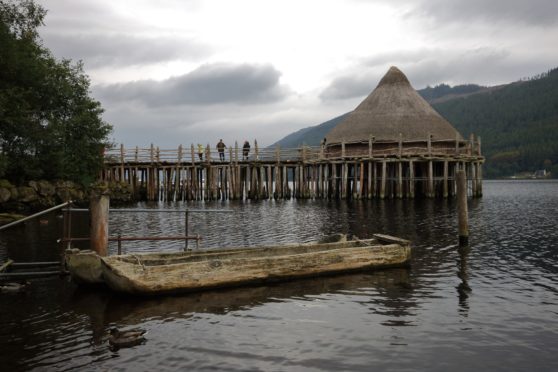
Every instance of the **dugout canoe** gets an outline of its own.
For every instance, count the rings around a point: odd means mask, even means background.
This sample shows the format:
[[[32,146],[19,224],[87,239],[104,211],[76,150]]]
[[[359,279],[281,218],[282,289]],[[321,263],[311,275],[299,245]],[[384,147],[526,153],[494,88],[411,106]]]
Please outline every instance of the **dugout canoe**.
[[[80,282],[98,283],[103,282],[115,291],[132,294],[151,295],[167,293],[190,292],[211,289],[272,282],[355,271],[405,266],[409,263],[411,250],[409,241],[385,235],[375,234],[373,239],[343,241],[330,243],[312,243],[252,248],[234,248],[168,253],[142,253],[100,257],[93,253],[68,252],[66,260],[70,274]]]

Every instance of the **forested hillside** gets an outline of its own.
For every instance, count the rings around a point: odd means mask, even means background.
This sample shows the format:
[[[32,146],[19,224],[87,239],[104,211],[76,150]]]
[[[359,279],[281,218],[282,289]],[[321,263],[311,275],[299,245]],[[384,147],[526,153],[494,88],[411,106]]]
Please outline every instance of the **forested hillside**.
[[[531,80],[509,84],[499,89],[433,104],[434,108],[447,119],[464,135],[474,133],[481,136],[483,145],[483,153],[487,160],[484,168],[486,177],[500,177],[509,176],[521,172],[532,172],[539,169],[545,169],[552,172],[554,177],[558,176],[558,69],[554,69]]]
[[[523,172],[533,172],[542,168],[552,172],[554,178],[558,178],[558,67],[548,72],[530,79],[495,87],[485,87],[469,84],[452,87],[445,84],[426,88],[418,91],[439,113],[452,123],[459,132],[467,138],[471,132],[481,136],[483,154],[486,158],[484,173],[486,178],[508,177]],[[296,147],[302,144],[318,145],[327,132],[345,118],[348,113],[316,126],[305,128],[289,135],[276,143],[284,147]]]

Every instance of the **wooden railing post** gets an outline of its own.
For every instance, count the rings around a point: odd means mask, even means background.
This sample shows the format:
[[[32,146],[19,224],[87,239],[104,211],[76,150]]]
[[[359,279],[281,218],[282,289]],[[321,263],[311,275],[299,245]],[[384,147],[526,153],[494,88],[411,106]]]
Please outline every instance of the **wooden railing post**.
[[[345,141],[346,140],[342,139],[341,146],[341,154],[342,158],[345,158]]]
[[[254,140],[255,150],[255,160],[259,160],[259,149],[258,144],[256,139]]]
[[[120,159],[121,163],[120,170],[120,181],[122,182],[124,181],[125,173],[124,167],[125,161],[125,153],[124,146],[122,143],[120,146]]]
[[[280,152],[280,145],[276,145],[275,155],[277,164],[279,164],[281,159]]]
[[[178,150],[178,164],[179,166],[182,161],[183,153],[183,148],[182,144],[180,144]]]
[[[238,143],[239,142],[235,141],[235,163],[238,163],[238,159],[239,151]]]

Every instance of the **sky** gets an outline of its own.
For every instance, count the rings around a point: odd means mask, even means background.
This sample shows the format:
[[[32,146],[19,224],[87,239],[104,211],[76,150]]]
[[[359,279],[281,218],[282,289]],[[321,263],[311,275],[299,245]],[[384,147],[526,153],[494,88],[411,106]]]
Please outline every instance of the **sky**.
[[[91,94],[105,109],[103,119],[114,126],[112,140],[127,147],[154,145],[166,150],[197,143],[215,145],[221,137],[227,145],[257,140],[260,146],[268,146],[294,131],[321,123],[352,110],[373,90],[390,66],[397,66],[406,74],[415,89],[446,83],[452,85],[471,83],[490,86],[507,83],[542,73],[558,66],[558,0],[202,0],[36,0],[49,11],[40,32],[44,44],[56,57],[83,61],[85,73],[91,78]]]

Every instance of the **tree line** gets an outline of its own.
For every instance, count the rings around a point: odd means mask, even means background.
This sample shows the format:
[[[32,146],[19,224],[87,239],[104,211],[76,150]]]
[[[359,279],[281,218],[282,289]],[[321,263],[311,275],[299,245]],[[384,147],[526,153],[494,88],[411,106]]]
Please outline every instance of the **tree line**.
[[[109,144],[108,137],[112,131],[112,126],[104,121],[101,116],[103,110],[99,102],[90,97],[90,80],[84,72],[82,63],[65,59],[59,60],[43,45],[37,29],[44,24],[45,9],[31,0],[21,1],[0,0],[0,177],[17,184],[34,179],[52,180],[59,179],[71,180],[87,185],[95,180],[102,166],[103,149]]]

